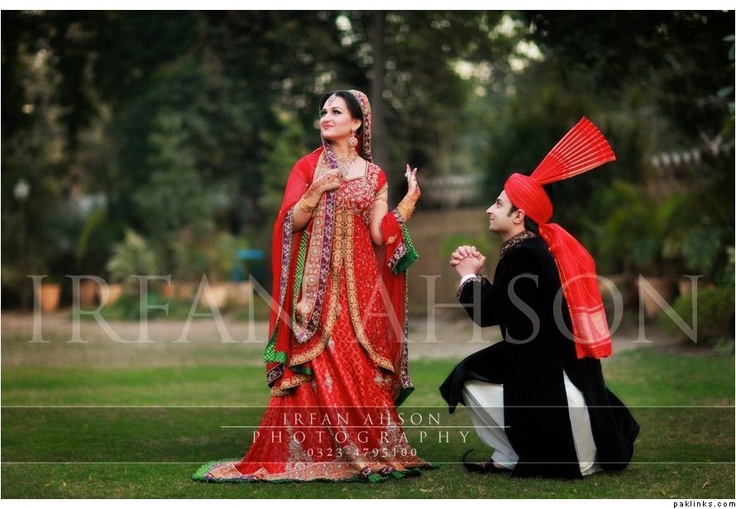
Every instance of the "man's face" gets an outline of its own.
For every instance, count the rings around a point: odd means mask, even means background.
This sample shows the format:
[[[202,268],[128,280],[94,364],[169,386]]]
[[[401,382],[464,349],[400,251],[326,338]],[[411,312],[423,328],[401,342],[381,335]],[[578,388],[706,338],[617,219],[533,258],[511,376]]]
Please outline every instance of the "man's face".
[[[510,214],[512,204],[504,190],[503,190],[494,203],[488,208],[486,212],[489,218],[489,230],[502,236],[518,226],[514,221],[519,211]]]

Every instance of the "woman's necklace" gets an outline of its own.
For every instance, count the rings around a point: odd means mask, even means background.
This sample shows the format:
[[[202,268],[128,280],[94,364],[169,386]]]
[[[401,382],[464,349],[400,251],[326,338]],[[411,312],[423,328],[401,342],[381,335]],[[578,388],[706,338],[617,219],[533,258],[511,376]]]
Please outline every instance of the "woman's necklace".
[[[347,179],[350,173],[351,166],[357,161],[358,157],[357,152],[352,155],[344,158],[336,158],[339,170],[342,172],[343,178]]]

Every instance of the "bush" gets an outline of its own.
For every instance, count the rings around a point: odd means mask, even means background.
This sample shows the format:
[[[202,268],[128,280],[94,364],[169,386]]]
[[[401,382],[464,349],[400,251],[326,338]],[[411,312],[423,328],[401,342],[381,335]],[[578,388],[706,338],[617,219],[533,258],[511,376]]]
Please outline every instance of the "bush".
[[[674,311],[687,323],[695,326],[694,318],[697,318],[697,340],[698,344],[712,345],[723,339],[734,340],[734,307],[735,303],[733,287],[712,287],[678,297],[673,306]],[[670,332],[684,334],[684,332],[664,313],[661,318],[664,327]],[[693,297],[697,297],[696,317],[693,316]]]
[[[123,241],[117,243],[113,246],[111,258],[107,262],[106,267],[110,274],[112,282],[124,284],[126,295],[136,295],[140,282],[131,276],[138,275],[156,275],[158,268],[158,262],[155,252],[151,250],[146,239],[129,228]]]

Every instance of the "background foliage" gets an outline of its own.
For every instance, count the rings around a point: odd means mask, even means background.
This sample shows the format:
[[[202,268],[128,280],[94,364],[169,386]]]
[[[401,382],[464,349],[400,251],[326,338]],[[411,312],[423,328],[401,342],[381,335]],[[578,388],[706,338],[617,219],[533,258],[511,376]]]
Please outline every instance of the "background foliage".
[[[319,144],[315,110],[321,93],[340,88],[360,88],[370,95],[375,115],[375,160],[389,172],[392,200],[402,196],[400,173],[406,162],[421,167],[424,180],[443,175],[481,173],[485,180],[476,204],[486,204],[511,171],[530,171],[562,134],[584,114],[596,122],[614,144],[618,162],[555,189],[559,209],[555,219],[582,236],[591,250],[609,253],[611,241],[640,246],[648,228],[628,229],[608,219],[682,194],[677,232],[667,223],[648,225],[668,234],[651,246],[651,264],[673,260],[716,281],[723,279],[734,228],[733,86],[734,78],[733,11],[621,11],[601,13],[593,11],[2,11],[2,280],[5,306],[20,305],[28,274],[107,274],[104,264],[129,227],[145,237],[164,272],[183,275],[208,269],[183,261],[177,253],[210,247],[218,231],[243,237],[251,247],[267,251],[271,224],[289,168],[298,157]],[[699,160],[686,164],[654,165],[655,155],[696,150]],[[638,270],[635,260],[612,252],[599,262],[613,270]],[[610,194],[614,180],[636,187],[636,193]],[[646,215],[628,221],[654,221]]]

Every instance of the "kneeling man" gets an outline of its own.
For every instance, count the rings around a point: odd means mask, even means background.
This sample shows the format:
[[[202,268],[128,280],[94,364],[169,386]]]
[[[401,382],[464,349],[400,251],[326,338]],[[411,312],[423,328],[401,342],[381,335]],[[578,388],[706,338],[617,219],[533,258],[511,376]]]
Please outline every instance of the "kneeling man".
[[[458,299],[478,326],[499,325],[504,340],[463,359],[439,388],[452,413],[460,402],[468,408],[481,440],[495,450],[490,460],[482,463],[464,463],[469,470],[485,472],[511,472],[516,476],[581,477],[602,470],[622,470],[630,463],[639,426],[627,408],[605,385],[600,359],[611,354],[611,341],[592,256],[561,226],[549,223],[554,207],[543,185],[565,179],[616,158],[605,139],[588,119],[582,119],[529,176],[512,173],[494,204],[487,210],[489,229],[502,239],[500,257],[492,282],[479,274],[487,258],[473,246],[458,246],[449,262],[461,277]],[[561,156],[556,151],[572,138],[575,146]],[[595,154],[564,160],[576,151]]]

